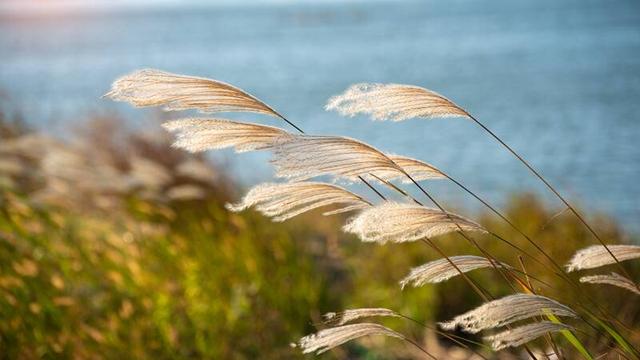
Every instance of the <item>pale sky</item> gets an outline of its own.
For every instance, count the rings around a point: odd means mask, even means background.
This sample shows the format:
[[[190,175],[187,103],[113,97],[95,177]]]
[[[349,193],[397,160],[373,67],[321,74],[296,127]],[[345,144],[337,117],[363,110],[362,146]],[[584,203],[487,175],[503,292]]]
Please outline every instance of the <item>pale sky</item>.
[[[341,2],[346,0],[2,0],[0,3],[0,12],[65,12],[77,10],[85,10],[116,9],[159,7],[200,6],[239,5],[277,4],[282,3],[298,3],[302,2],[309,3],[317,2],[318,3]]]

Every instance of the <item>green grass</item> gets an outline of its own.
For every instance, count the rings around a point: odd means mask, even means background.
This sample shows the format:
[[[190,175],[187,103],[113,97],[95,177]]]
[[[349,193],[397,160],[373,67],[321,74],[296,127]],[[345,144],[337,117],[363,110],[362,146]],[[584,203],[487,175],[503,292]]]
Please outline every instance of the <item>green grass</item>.
[[[113,359],[130,355],[140,358],[298,358],[302,356],[288,344],[314,329],[311,321],[317,321],[322,312],[365,306],[389,307],[426,323],[445,319],[479,304],[479,300],[459,278],[441,285],[401,291],[397,283],[411,268],[437,256],[421,243],[386,246],[364,244],[338,233],[340,218],[318,221],[315,213],[284,224],[274,224],[254,213],[229,214],[218,199],[161,205],[128,198],[126,210],[110,214],[88,214],[52,207],[34,207],[26,197],[4,191],[0,216],[0,318],[0,344],[4,358],[59,358],[103,356]],[[559,217],[537,238],[557,259],[567,259],[574,250],[586,244],[588,237],[571,217]],[[531,197],[514,198],[508,213],[531,230],[542,225],[552,214]],[[638,327],[638,313],[625,308],[630,296],[610,296],[619,290],[607,288],[599,292],[608,299],[612,310],[625,309],[625,322]],[[496,294],[510,292],[491,271],[479,271],[470,275]],[[445,237],[437,241],[450,253],[472,253],[458,238]],[[496,257],[515,263],[513,254],[486,238],[485,243]],[[421,336],[421,330],[413,324],[394,319],[389,321],[390,326]],[[600,221],[610,239],[621,236],[616,227],[607,221]],[[373,356],[356,345],[351,345],[344,354]],[[374,346],[371,350],[383,354],[401,344],[389,341],[384,349]],[[544,274],[535,264],[528,264],[528,272]],[[560,287],[560,281],[546,274],[545,280]],[[556,294],[560,301],[568,300],[573,293]]]
[[[311,312],[332,306],[325,273],[301,239],[318,242],[305,230],[270,225],[269,221],[251,213],[240,216],[227,213],[216,201],[162,209],[131,200],[129,214],[85,216],[51,208],[34,209],[22,198],[5,193],[0,220],[0,262],[2,269],[0,280],[0,347],[5,358],[62,357],[101,355],[110,358],[122,358],[131,353],[137,357],[186,358],[282,358],[296,355],[287,344],[312,330],[308,320]],[[148,221],[158,210],[171,216],[163,221]]]

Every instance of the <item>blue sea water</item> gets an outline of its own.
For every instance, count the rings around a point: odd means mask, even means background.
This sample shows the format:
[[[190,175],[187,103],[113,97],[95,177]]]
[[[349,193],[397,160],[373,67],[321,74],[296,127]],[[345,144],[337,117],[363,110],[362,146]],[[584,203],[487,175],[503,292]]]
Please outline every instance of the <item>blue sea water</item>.
[[[640,5],[635,1],[554,0],[524,1],[435,0],[423,1],[292,3],[211,6],[205,5],[90,10],[52,13],[0,12],[0,89],[29,122],[41,128],[60,133],[95,112],[115,111],[135,123],[155,113],[151,110],[136,110],[100,98],[115,77],[143,66],[216,78],[251,91],[311,133],[348,135],[364,140],[386,151],[420,158],[440,167],[493,202],[502,205],[508,194],[517,191],[548,192],[517,162],[471,122],[462,119],[412,120],[400,123],[372,122],[363,117],[346,119],[322,109],[327,99],[355,82],[389,82],[415,84],[439,91],[463,106],[508,142],[571,198],[590,209],[612,213],[630,229],[640,230]],[[248,183],[271,178],[267,155],[235,155],[223,152],[234,172]],[[441,182],[425,185],[449,204],[473,207],[475,203],[451,185]],[[277,120],[252,116],[240,117],[280,126]],[[547,201],[558,204],[551,196]]]

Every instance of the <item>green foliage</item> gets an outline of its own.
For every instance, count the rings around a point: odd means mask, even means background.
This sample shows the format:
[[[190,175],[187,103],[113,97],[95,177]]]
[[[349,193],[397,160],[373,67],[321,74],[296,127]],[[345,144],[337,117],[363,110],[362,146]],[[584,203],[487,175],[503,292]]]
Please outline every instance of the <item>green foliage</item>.
[[[183,203],[170,209],[135,200],[130,203],[130,213],[93,215],[75,214],[60,209],[31,207],[27,200],[11,194],[4,194],[0,219],[0,262],[2,269],[0,280],[0,345],[5,358],[61,357],[90,357],[97,354],[111,358],[137,357],[184,358],[287,358],[298,354],[287,345],[312,329],[308,322],[313,311],[332,307],[325,276],[302,240],[311,238],[308,231],[272,225],[266,219],[250,213],[240,215],[230,214],[215,200],[202,203]],[[164,221],[147,221],[159,213],[164,214]]]
[[[400,290],[398,282],[410,269],[438,256],[421,243],[382,246],[362,243],[338,233],[341,218],[318,220],[318,214],[310,214],[284,224],[274,224],[254,213],[230,214],[222,206],[222,201],[212,198],[202,201],[178,202],[162,205],[133,198],[128,200],[126,210],[112,213],[80,213],[53,207],[34,206],[28,199],[5,191],[0,216],[0,340],[4,358],[65,357],[90,357],[98,355],[110,358],[133,356],[140,358],[301,358],[300,353],[288,345],[313,329],[322,312],[359,307],[387,307],[426,323],[445,319],[480,304],[480,300],[459,277],[441,285]],[[562,263],[575,249],[586,244],[588,238],[570,217],[558,217],[536,238]],[[520,197],[511,204],[509,214],[530,231],[541,226],[552,215],[531,197]],[[355,343],[333,354],[339,357],[403,356],[395,352],[400,344],[389,339],[384,347],[372,346],[373,354]],[[481,270],[469,275],[495,294],[510,292],[492,270]],[[460,238],[444,237],[437,240],[448,253],[475,253]],[[424,329],[401,319],[389,319],[384,322],[400,331],[420,337]],[[517,264],[514,253],[486,238],[483,242],[497,258]],[[560,288],[563,284],[536,265],[525,261],[529,272]],[[610,299],[611,309],[625,308],[629,297],[617,296]],[[638,326],[638,315],[626,309],[625,323]],[[609,237],[619,236],[617,230],[602,223]],[[496,223],[492,225],[513,239],[518,238]],[[571,294],[552,293],[568,303]],[[566,235],[574,242],[550,241]]]

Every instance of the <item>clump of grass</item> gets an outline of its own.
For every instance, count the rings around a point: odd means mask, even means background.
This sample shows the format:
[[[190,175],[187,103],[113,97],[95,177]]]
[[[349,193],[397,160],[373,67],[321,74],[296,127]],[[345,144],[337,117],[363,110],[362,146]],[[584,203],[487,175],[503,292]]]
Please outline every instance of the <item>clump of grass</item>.
[[[271,150],[276,171],[276,176],[297,182],[325,176],[352,181],[360,180],[378,195],[382,203],[371,207],[365,206],[343,229],[355,233],[363,240],[383,243],[421,240],[439,254],[470,286],[486,304],[458,317],[456,324],[478,317],[474,322],[491,324],[476,330],[511,324],[516,321],[532,318],[537,322],[511,329],[488,338],[496,351],[506,347],[522,345],[529,356],[536,358],[528,343],[544,334],[546,342],[559,357],[570,354],[569,348],[560,346],[551,333],[558,332],[584,357],[593,358],[572,329],[579,327],[593,327],[600,336],[610,336],[627,356],[638,357],[640,353],[630,346],[618,327],[622,323],[617,319],[611,319],[605,308],[588,296],[572,301],[575,311],[539,293],[560,293],[558,289],[541,280],[539,274],[533,274],[524,267],[524,259],[544,265],[545,270],[562,279],[564,285],[584,296],[587,290],[569,276],[554,257],[540,244],[494,207],[456,180],[431,165],[410,158],[396,157],[397,162],[383,152],[357,140],[345,137],[308,135],[290,121],[260,100],[238,88],[217,81],[164,73],[153,70],[145,70],[123,77],[115,82],[109,96],[140,106],[164,105],[167,110],[195,109],[204,112],[258,112],[283,119],[302,134],[292,135],[283,130],[270,128],[262,137],[265,142],[239,150]],[[501,139],[463,108],[438,93],[418,87],[394,84],[359,84],[330,100],[327,109],[335,109],[345,115],[364,113],[372,115],[374,119],[399,121],[416,117],[465,117],[476,123],[510,152],[550,189],[601,244],[603,248],[626,275],[625,280],[637,287],[614,253],[581,214],[536,170]],[[461,216],[450,213],[409,171],[415,171],[416,164],[419,170],[429,169],[429,176],[420,179],[447,178],[477,199],[524,238],[545,258],[546,263],[504,237]],[[487,259],[488,263],[515,294],[495,301],[495,295],[472,279],[431,238],[452,233],[460,235]],[[318,350],[322,352],[356,338],[372,334],[384,334],[402,339],[415,345],[431,357],[429,352],[407,337],[380,325],[362,323],[321,330],[318,334],[302,339],[301,344],[305,352]],[[181,133],[176,145],[193,150],[220,147],[220,134],[215,134],[209,147],[206,143],[209,125],[206,119],[189,120],[190,131]],[[474,231],[484,232],[519,252],[522,270],[516,273],[514,265],[497,259],[472,235]],[[409,199],[413,204],[391,202],[370,183],[371,179],[377,180]],[[428,208],[391,180],[403,179],[416,186],[437,209]],[[315,184],[290,186],[289,191],[299,193],[284,199],[280,206],[298,205],[306,188]],[[243,133],[215,126],[230,144],[242,141]],[[596,328],[588,321],[588,316],[613,324],[604,328]],[[576,324],[569,326],[561,323],[556,315],[576,317]],[[315,195],[324,206],[334,203],[333,198],[322,203],[322,196]],[[456,327],[445,322],[444,330],[452,330]],[[292,214],[296,215],[317,206],[310,206]],[[266,207],[268,214],[278,214],[277,210]],[[369,205],[374,202],[357,196]],[[494,308],[499,310],[496,314],[487,310]]]
[[[327,274],[335,271],[333,264],[316,260],[323,257],[322,240],[331,235],[317,227],[287,226],[276,227],[257,213],[232,214],[223,207],[238,191],[227,178],[222,168],[203,157],[171,148],[167,138],[129,131],[112,118],[108,124],[94,123],[95,130],[85,129],[82,136],[67,143],[30,130],[0,140],[0,151],[5,158],[15,158],[20,164],[20,174],[0,170],[0,176],[14,180],[10,186],[0,186],[0,319],[0,346],[3,358],[19,359],[42,358],[167,358],[288,358],[299,353],[288,346],[292,332],[300,336],[312,330],[306,318],[316,309],[339,306],[334,286],[327,281]],[[44,168],[49,155],[59,149],[83,166],[73,167],[73,173],[87,178],[107,168],[118,183],[131,183],[130,187],[117,189],[96,184],[88,188],[76,179],[58,176]],[[199,189],[198,196],[174,196],[170,193],[189,186]],[[43,191],[54,191],[57,196],[43,197]],[[304,244],[293,238],[308,238]]]

